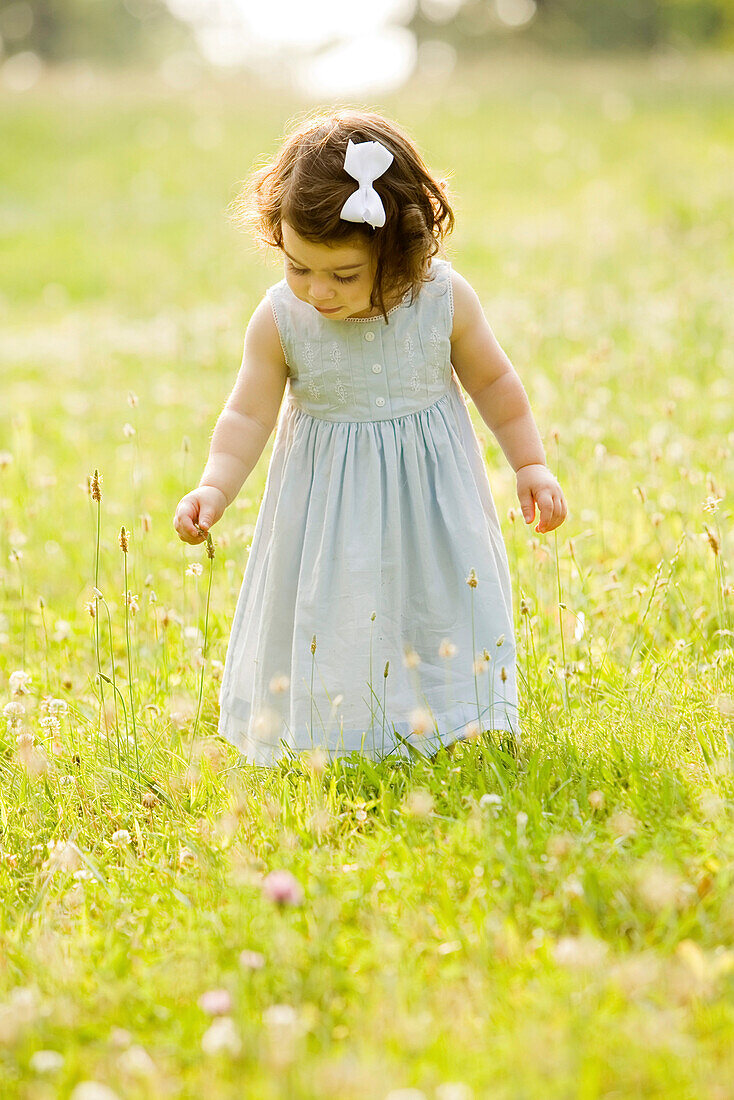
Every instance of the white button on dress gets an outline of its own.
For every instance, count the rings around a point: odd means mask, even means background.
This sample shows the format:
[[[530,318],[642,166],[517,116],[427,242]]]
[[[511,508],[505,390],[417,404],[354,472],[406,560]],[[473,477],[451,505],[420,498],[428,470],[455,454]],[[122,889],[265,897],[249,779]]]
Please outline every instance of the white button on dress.
[[[376,398],[376,405],[381,407],[385,405],[385,399],[381,397],[377,397],[379,398]]]
[[[372,372],[376,374],[379,374],[382,370],[382,365],[380,364],[374,364],[372,367]]]
[[[373,331],[367,331],[364,335],[364,339],[369,342],[373,341],[375,339],[375,335]]]

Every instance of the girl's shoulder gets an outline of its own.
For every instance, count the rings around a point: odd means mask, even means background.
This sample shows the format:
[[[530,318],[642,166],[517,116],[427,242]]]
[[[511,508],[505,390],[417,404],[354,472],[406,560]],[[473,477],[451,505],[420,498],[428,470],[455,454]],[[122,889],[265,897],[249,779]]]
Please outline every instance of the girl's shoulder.
[[[452,310],[453,318],[452,341],[458,338],[477,318],[481,313],[483,317],[483,309],[477,293],[469,281],[451,265],[449,276],[453,306]]]

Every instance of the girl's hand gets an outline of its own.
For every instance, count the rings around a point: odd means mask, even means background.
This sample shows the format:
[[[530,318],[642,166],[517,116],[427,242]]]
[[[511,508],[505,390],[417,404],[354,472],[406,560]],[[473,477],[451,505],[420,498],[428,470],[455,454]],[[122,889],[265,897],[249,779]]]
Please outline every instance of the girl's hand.
[[[181,540],[194,546],[206,540],[206,531],[222,517],[227,505],[226,497],[221,490],[212,486],[200,486],[184,496],[178,504],[174,518],[173,525]]]
[[[539,513],[539,522],[535,529],[538,533],[545,533],[554,529],[564,522],[568,512],[567,505],[559,483],[544,464],[531,464],[522,467],[516,471],[517,491],[523,515],[527,523],[531,523],[535,517],[535,506],[537,502]]]

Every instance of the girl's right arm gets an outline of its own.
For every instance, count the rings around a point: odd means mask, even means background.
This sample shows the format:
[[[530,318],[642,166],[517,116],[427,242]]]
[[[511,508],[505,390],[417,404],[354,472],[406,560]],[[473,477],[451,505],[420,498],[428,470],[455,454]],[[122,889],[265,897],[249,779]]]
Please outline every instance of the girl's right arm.
[[[245,481],[255,466],[276,424],[287,380],[288,371],[270,303],[267,298],[263,298],[253,314],[246,331],[242,363],[234,387],[214,428],[208,460],[198,487],[182,498],[177,507],[173,525],[182,541],[195,545],[205,540],[199,528],[205,532],[219,520],[227,507],[236,497]]]

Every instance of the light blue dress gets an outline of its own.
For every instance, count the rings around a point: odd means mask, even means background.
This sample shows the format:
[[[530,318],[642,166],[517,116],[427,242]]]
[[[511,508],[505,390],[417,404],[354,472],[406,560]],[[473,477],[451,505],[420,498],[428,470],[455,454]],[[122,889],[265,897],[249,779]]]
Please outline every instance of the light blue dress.
[[[472,732],[472,728],[512,730],[519,742],[512,594],[506,552],[477,436],[450,358],[453,311],[449,261],[435,257],[430,276],[411,305],[410,293],[384,317],[330,320],[295,296],[284,280],[267,289],[289,371],[264,493],[232,626],[221,685],[219,731],[250,763],[272,766],[282,755],[321,746],[330,758],[357,750],[374,759],[389,753],[409,755],[408,743],[427,754]],[[473,568],[477,586],[466,583]]]

